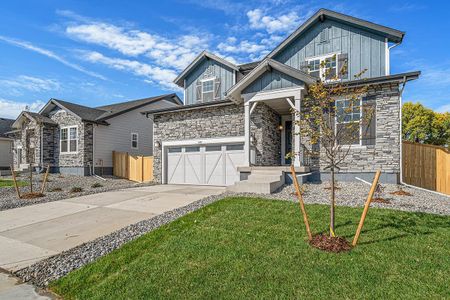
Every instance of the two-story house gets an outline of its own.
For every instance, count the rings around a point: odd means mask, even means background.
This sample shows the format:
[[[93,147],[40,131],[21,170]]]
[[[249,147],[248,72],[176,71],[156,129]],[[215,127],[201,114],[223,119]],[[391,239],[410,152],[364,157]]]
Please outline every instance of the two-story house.
[[[329,174],[322,167],[320,161],[308,159],[301,147],[299,129],[294,121],[302,115],[292,113],[293,109],[299,111],[309,86],[321,78],[326,69],[330,76],[340,75],[338,80],[347,81],[349,86],[368,85],[368,92],[360,101],[370,103],[374,109],[374,113],[368,134],[352,138],[350,152],[339,173],[338,180],[354,180],[354,177],[371,178],[376,170],[381,169],[383,182],[398,182],[400,170],[400,116],[401,94],[406,82],[419,78],[420,71],[398,74],[390,74],[390,48],[404,40],[404,32],[328,10],[321,9],[284,40],[261,61],[240,65],[236,65],[211,53],[203,52],[176,78],[175,83],[184,89],[184,106],[163,109],[147,113],[154,123],[154,176],[160,183],[194,184],[234,186],[233,190],[271,192],[289,179],[289,168],[290,160],[285,158],[287,153],[295,153],[294,165],[298,175],[303,180],[326,179]],[[363,79],[356,80],[354,76],[364,70]],[[362,115],[355,112],[354,118]],[[345,101],[339,104],[346,105]]]

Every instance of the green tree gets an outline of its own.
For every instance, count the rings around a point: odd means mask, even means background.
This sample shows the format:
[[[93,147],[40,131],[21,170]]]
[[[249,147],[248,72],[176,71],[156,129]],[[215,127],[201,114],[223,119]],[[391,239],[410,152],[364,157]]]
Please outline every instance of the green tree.
[[[423,104],[408,102],[403,105],[402,112],[402,135],[404,140],[427,144],[442,145],[446,145],[450,144],[450,113],[437,113],[430,109],[423,106]]]

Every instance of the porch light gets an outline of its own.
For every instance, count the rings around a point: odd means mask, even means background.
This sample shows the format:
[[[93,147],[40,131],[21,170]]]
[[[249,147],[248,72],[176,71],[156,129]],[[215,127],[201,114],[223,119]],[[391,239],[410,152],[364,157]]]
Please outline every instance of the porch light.
[[[283,125],[279,124],[281,125],[278,125],[278,130],[281,131],[284,129]]]
[[[158,149],[162,146],[161,145],[159,141],[155,141],[154,143],[154,147]]]

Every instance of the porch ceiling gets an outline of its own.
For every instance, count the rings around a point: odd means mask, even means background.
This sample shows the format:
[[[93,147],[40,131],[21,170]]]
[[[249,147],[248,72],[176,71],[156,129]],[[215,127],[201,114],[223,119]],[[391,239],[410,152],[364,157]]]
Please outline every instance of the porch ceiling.
[[[288,115],[292,113],[291,110],[292,109],[291,107],[285,98],[280,98],[271,100],[263,101],[259,102],[265,104],[281,115]]]

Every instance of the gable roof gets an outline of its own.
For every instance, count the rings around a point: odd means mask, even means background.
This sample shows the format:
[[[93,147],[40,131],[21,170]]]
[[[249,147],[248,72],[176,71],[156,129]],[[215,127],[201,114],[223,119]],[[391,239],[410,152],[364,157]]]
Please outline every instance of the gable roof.
[[[401,43],[406,32],[404,32],[357,18],[347,15],[333,11],[322,8],[312,16],[306,21],[296,30],[283,41],[273,50],[265,57],[272,58],[289,44],[300,35],[308,29],[314,24],[322,21],[326,19],[336,20],[343,23],[350,24],[357,27],[385,36],[391,42],[397,43]]]
[[[226,97],[234,101],[239,101],[237,95],[248,86],[256,79],[268,70],[272,68],[278,71],[288,75],[292,77],[302,81],[307,84],[312,84],[317,82],[317,78],[284,64],[269,58],[266,58],[255,68],[238,82],[234,85],[225,93]]]
[[[56,122],[49,118],[38,113],[27,111],[22,111],[16,119],[11,126],[11,128],[19,128],[19,125],[20,121],[24,118],[28,118],[29,120],[33,120],[37,122],[38,123],[43,123],[52,125],[56,125]]]
[[[107,124],[106,120],[113,117],[163,99],[168,100],[178,105],[182,105],[181,99],[174,93],[146,98],[97,107],[89,107],[85,106],[62,100],[52,98],[41,110],[37,115],[44,117],[43,115],[48,112],[56,106],[69,112],[84,121],[102,124]]]
[[[0,138],[3,137],[7,137],[6,134],[7,132],[11,131],[12,127],[12,123],[13,124],[15,120],[12,119],[0,118]]]
[[[168,94],[131,101],[124,102],[108,105],[97,107],[95,108],[105,112],[96,120],[102,120],[110,118],[118,115],[144,106],[149,104],[160,100],[165,99],[169,100],[176,104],[180,105],[184,104],[175,93],[170,93],[172,94]]]
[[[216,61],[231,68],[232,69],[238,71],[239,69],[236,65],[207,51],[202,51],[181,73],[175,78],[174,83],[181,87],[185,86],[184,85],[184,79],[190,71],[194,68],[204,59],[211,59]]]

